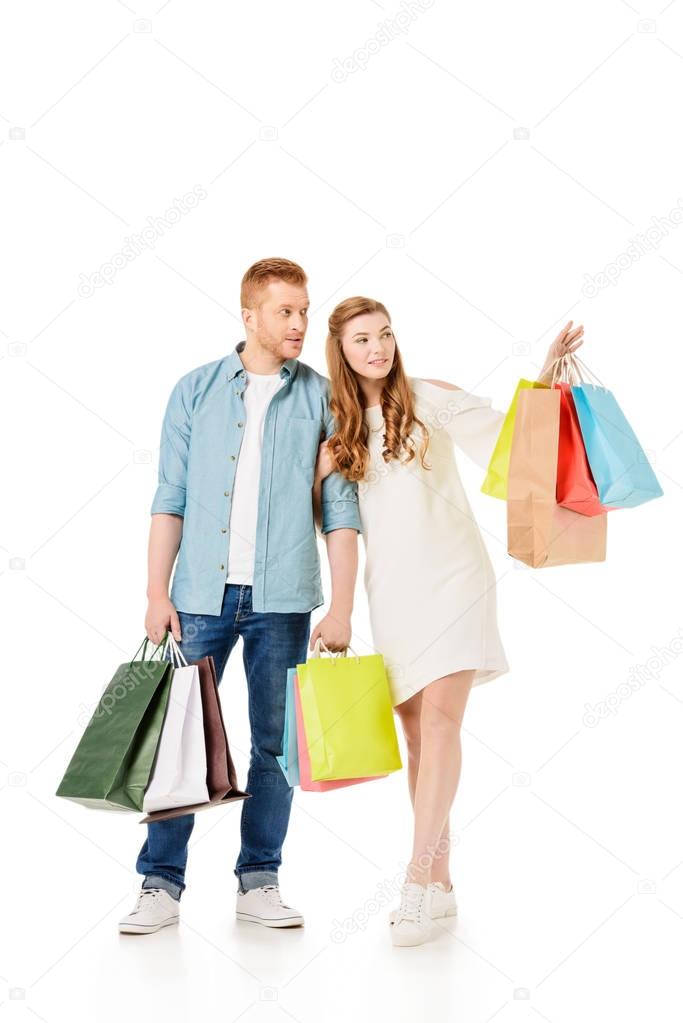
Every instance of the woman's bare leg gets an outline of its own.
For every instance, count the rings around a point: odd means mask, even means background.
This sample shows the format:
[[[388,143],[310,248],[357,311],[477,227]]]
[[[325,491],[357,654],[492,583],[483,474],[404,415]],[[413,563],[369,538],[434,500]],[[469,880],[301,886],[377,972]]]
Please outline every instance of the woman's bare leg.
[[[421,745],[420,724],[423,690],[397,706],[396,711],[401,721],[407,747],[408,762],[407,767],[409,793],[413,810],[415,803],[415,792],[419,767]],[[442,882],[446,890],[451,889],[450,866],[450,834],[449,817],[447,816],[431,866],[430,881]]]
[[[420,697],[417,772],[413,774],[413,787],[411,791],[415,820],[413,851],[406,879],[426,886],[432,880],[441,880],[449,887],[447,858],[442,855],[443,846],[439,844],[448,828],[448,816],[457,790],[461,767],[461,724],[476,669],[467,669],[436,679],[406,704]],[[406,728],[406,724],[414,741],[415,731],[415,708],[400,704],[397,709]],[[409,744],[409,786],[416,756],[411,756]]]
[[[420,738],[420,721],[422,697],[422,690],[415,695],[402,703],[396,706],[396,711],[401,721],[407,747],[408,764],[407,765],[408,783],[411,802],[414,807],[414,796],[419,765],[421,743]]]

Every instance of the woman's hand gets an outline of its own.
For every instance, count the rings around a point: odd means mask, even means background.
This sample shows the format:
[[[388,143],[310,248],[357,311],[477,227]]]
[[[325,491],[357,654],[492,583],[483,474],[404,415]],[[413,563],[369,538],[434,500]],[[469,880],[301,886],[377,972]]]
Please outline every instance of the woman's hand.
[[[556,360],[563,356],[576,350],[582,343],[583,325],[573,328],[571,319],[557,336],[548,351],[538,382],[550,384],[552,380],[553,372],[556,367]]]
[[[332,473],[334,467],[327,443],[327,440],[323,440],[319,446],[316,464],[315,473],[316,479],[321,481]]]
[[[327,440],[323,440],[319,446],[316,463],[312,491],[313,517],[316,528],[321,535],[322,525],[322,482],[333,470],[332,460],[327,445]]]
[[[341,617],[331,611],[315,626],[311,633],[308,650],[313,651],[318,638],[322,639],[330,652],[341,652],[347,648],[351,640],[352,634],[350,617]]]

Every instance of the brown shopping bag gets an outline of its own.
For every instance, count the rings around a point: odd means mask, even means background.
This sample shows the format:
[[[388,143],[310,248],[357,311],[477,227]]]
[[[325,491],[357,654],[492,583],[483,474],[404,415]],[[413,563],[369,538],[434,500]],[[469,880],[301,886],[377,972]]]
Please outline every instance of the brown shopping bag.
[[[239,789],[234,765],[231,755],[222,712],[213,657],[207,656],[196,662],[199,674],[207,765],[206,779],[209,801],[182,807],[177,807],[151,812],[141,819],[138,823],[148,823],[177,817],[234,801],[248,799],[249,794]],[[171,636],[170,642],[184,662],[185,660]]]
[[[556,504],[556,495],[561,391],[556,388],[544,389],[529,389],[520,391],[509,465],[507,508],[508,554],[535,568],[577,563],[605,561],[606,555],[607,512],[589,517]]]

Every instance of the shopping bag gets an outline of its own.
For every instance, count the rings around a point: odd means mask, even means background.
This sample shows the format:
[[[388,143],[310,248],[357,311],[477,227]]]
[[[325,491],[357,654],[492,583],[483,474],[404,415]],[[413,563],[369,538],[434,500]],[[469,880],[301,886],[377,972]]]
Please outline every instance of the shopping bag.
[[[555,385],[560,391],[560,413],[556,497],[557,504],[581,514],[590,516],[604,513],[611,510],[600,502],[596,485],[588,462],[575,405],[571,390],[571,384],[563,382]]]
[[[285,716],[282,743],[282,754],[275,756],[290,786],[300,785],[298,758],[296,709],[294,689],[296,669],[290,667],[287,671]]]
[[[209,801],[207,783],[207,762],[199,671],[196,665],[189,665],[181,655],[173,637],[169,634],[169,647],[174,661],[174,669],[168,703],[149,784],[144,794],[142,810],[147,813]]]
[[[548,386],[539,382],[525,379],[520,379],[509,407],[491,457],[486,476],[480,490],[487,495],[505,500],[507,496],[507,484],[511,446],[520,392],[525,389],[544,388]]]
[[[238,789],[236,773],[231,754],[220,701],[213,657],[205,656],[196,663],[199,673],[205,734],[207,765],[207,786],[211,800],[221,800],[233,793],[238,793],[242,798],[245,794]]]
[[[204,733],[206,766],[206,784],[209,796],[208,801],[148,813],[139,823],[144,824],[170,819],[251,797],[239,788],[235,769],[231,754],[220,701],[213,657],[205,656],[195,663],[199,674]],[[178,650],[181,663],[187,664],[182,651]]]
[[[91,808],[118,811],[140,811],[151,773],[170,691],[173,669],[170,661],[155,658],[165,641],[158,645],[150,658],[146,659],[148,641],[146,637],[132,660],[121,665],[104,691],[66,770],[55,794]],[[135,660],[141,649],[142,660]]]
[[[580,382],[576,363],[570,353],[560,360],[560,377],[556,382],[553,376],[553,385],[560,390],[560,410],[556,498],[558,504],[584,515],[595,515],[611,510],[600,502],[596,485],[588,461],[571,387]]]
[[[631,508],[663,495],[663,491],[645,454],[633,430],[613,395],[574,354],[573,359],[582,378],[581,383],[571,387],[588,460],[601,503],[612,507]],[[596,380],[597,384],[585,379],[589,374]]]
[[[349,779],[390,773],[402,768],[394,720],[390,690],[382,654],[375,654],[361,657],[356,654],[320,657],[320,638],[306,663],[297,665],[297,675],[313,780]]]
[[[507,513],[508,554],[535,568],[606,560],[607,513],[587,516],[556,504],[556,495],[561,391],[555,388],[525,390],[520,393],[509,463]]]
[[[302,709],[300,690],[297,676],[295,671],[293,687],[295,702],[295,710],[297,729],[298,768],[300,788],[304,791],[325,791],[349,786],[372,780],[376,777],[386,777],[384,774],[371,777],[356,777],[347,779],[325,780],[313,780],[311,776],[311,764],[308,751],[308,744]]]

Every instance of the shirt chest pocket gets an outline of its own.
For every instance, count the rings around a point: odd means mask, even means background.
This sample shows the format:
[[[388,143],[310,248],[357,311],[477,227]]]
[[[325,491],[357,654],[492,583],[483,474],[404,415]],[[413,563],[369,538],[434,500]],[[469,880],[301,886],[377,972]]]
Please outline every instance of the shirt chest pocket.
[[[313,469],[316,461],[319,444],[323,434],[320,420],[315,419],[291,418],[282,423],[289,436],[289,448],[292,453],[295,463],[306,469]]]

